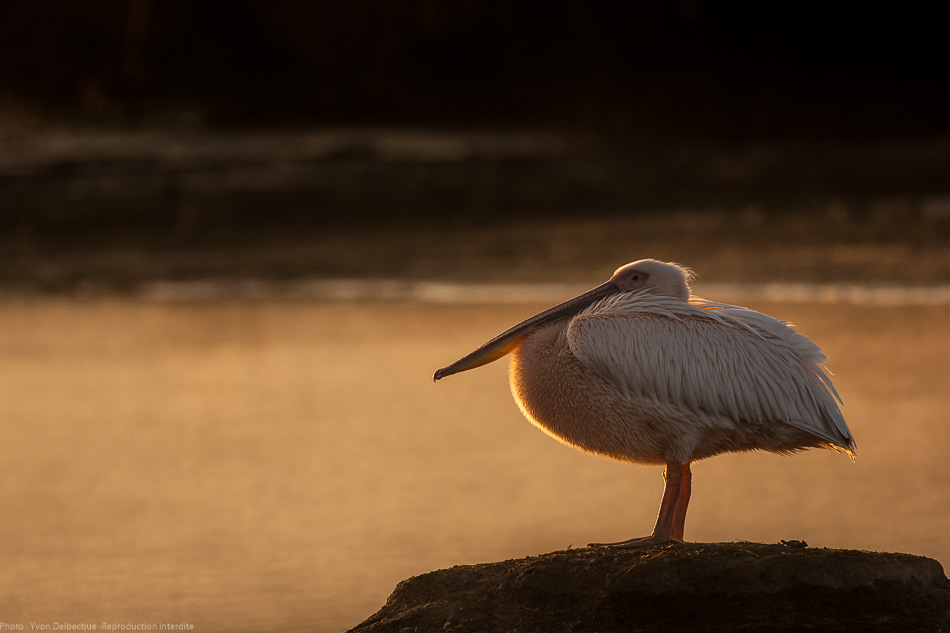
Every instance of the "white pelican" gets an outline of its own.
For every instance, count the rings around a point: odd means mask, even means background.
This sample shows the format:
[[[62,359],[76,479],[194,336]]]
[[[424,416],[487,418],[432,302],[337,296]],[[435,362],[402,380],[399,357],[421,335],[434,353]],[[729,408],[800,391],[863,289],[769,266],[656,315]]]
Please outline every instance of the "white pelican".
[[[434,380],[487,364],[511,353],[510,386],[520,408],[530,421],[561,441],[578,449],[622,461],[643,464],[665,464],[665,488],[653,534],[614,543],[595,543],[590,546],[624,548],[683,541],[685,517],[690,494],[691,462],[726,452],[761,450],[786,454],[812,447],[824,447],[855,455],[855,442],[835,401],[841,401],[822,365],[827,358],[816,345],[785,323],[753,310],[689,296],[690,271],[678,265],[647,259],[621,266],[607,282],[515,325],[452,364],[435,372]]]

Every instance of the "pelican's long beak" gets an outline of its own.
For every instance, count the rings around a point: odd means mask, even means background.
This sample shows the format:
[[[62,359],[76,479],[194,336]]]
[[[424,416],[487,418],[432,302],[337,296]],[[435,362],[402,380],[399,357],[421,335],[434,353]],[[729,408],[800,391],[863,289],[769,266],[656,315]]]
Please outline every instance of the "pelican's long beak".
[[[613,282],[609,281],[562,303],[541,312],[525,320],[493,338],[454,363],[435,372],[434,379],[436,381],[453,374],[479,367],[499,359],[514,350],[521,338],[536,329],[560,319],[575,315],[599,300],[620,291]]]

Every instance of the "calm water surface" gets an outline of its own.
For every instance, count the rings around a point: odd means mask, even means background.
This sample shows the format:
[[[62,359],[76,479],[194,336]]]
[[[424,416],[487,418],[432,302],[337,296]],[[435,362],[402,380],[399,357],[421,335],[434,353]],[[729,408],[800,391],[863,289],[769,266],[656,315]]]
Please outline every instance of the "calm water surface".
[[[380,607],[397,580],[435,568],[509,558],[648,533],[663,489],[660,468],[617,464],[561,446],[525,422],[508,394],[504,362],[432,384],[431,373],[543,305],[452,306],[405,302],[219,302],[175,304],[114,300],[83,302],[36,299],[0,303],[0,622],[192,623],[198,631],[338,631],[354,625]],[[826,450],[786,458],[761,454],[723,456],[696,465],[687,539],[701,541],[802,539],[814,546],[900,551],[928,555],[950,565],[950,473],[945,464],[950,442],[950,310],[947,306],[887,307],[770,303],[751,306],[796,323],[828,351],[847,419],[858,441],[858,462]]]

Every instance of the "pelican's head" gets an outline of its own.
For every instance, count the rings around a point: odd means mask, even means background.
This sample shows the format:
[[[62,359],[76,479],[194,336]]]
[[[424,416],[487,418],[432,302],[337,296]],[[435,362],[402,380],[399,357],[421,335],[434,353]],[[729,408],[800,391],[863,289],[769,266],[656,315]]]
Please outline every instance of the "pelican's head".
[[[646,290],[656,294],[667,295],[687,301],[689,296],[688,282],[691,277],[690,271],[682,266],[650,259],[643,259],[618,268],[608,281],[584,293],[537,314],[505,331],[454,363],[435,372],[434,379],[438,380],[447,376],[490,363],[506,355],[515,349],[522,338],[534,330],[558,320],[574,316],[592,304],[616,293],[640,290]]]
[[[651,259],[644,259],[627,264],[617,269],[609,281],[617,287],[619,291],[648,290],[654,293],[674,297],[687,301],[689,297],[689,282],[692,278],[692,272],[685,267],[672,263],[666,263]]]

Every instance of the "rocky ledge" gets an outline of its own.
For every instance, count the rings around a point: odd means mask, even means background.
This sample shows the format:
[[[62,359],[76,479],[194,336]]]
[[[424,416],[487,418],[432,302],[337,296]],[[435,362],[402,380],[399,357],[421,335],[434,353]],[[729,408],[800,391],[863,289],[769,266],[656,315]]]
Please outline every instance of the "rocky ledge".
[[[426,573],[400,582],[382,609],[352,630],[359,633],[486,632],[631,632],[638,631],[715,632],[801,631],[870,632],[950,632],[950,582],[937,560],[905,554],[811,548],[798,540],[769,545],[749,542],[674,545],[627,551],[585,549],[560,551],[516,560],[456,567]]]

